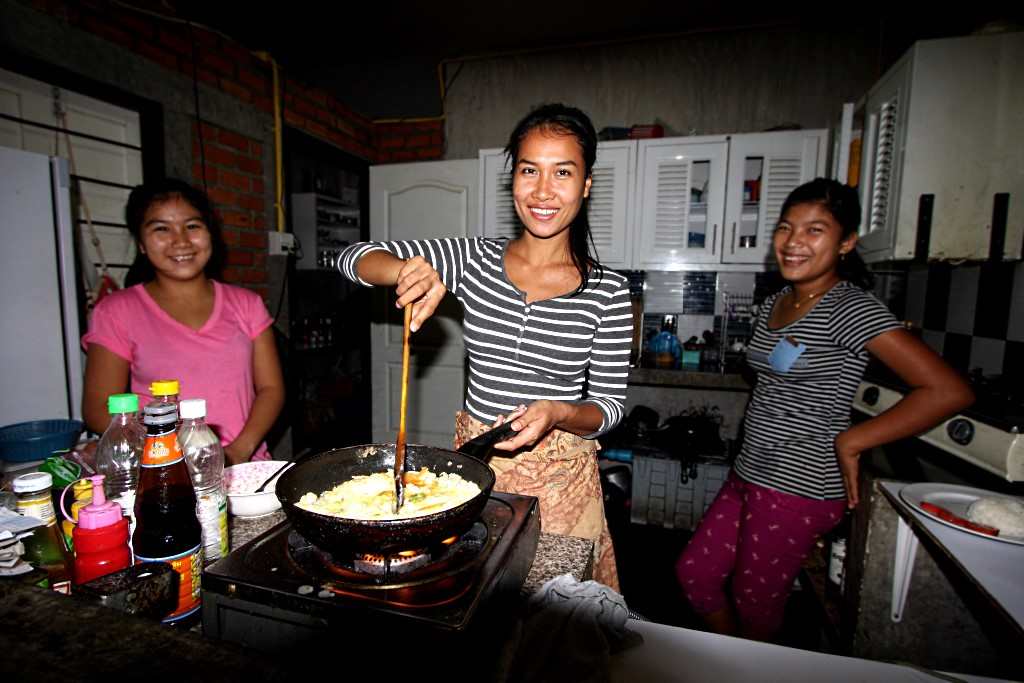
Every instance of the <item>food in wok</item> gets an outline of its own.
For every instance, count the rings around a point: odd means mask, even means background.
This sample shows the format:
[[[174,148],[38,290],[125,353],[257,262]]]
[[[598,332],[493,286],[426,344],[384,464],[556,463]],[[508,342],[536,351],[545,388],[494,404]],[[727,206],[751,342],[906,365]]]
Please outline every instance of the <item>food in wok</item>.
[[[393,474],[387,471],[355,476],[331,489],[320,493],[308,492],[301,496],[296,506],[312,512],[350,519],[371,520],[412,518],[456,507],[480,494],[481,490],[478,485],[452,473],[435,473],[424,467],[417,471],[406,472],[403,478],[405,485],[405,501],[398,514],[394,513],[395,488]]]

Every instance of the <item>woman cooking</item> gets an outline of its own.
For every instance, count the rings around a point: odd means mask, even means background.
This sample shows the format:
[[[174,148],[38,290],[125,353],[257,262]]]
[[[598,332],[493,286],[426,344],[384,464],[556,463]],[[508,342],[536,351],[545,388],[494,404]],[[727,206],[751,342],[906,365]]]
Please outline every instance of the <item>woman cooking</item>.
[[[514,207],[524,229],[516,239],[466,238],[355,244],[343,252],[338,267],[348,278],[366,285],[396,285],[397,307],[413,305],[411,329],[416,332],[450,290],[464,306],[464,339],[470,361],[465,410],[456,414],[455,447],[496,425],[511,420],[516,436],[495,446],[514,456],[491,461],[497,477],[495,489],[539,497],[543,530],[595,540],[595,579],[618,590],[614,553],[604,514],[594,439],[613,428],[622,418],[632,334],[632,320],[626,278],[601,267],[587,246],[591,241],[586,209],[596,155],[597,135],[588,117],[578,109],[550,103],[531,112],[514,128],[506,149],[512,167]]]

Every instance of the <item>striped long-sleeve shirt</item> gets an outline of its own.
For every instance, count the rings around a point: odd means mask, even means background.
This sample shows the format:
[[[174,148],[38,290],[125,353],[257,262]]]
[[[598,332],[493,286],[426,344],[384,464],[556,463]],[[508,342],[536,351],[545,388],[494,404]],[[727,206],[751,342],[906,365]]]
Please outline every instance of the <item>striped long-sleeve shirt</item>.
[[[600,429],[586,438],[595,438],[613,428],[622,419],[633,325],[626,278],[605,268],[600,279],[591,279],[583,292],[532,302],[510,281],[503,265],[507,239],[475,238],[444,239],[359,243],[346,248],[339,260],[339,270],[352,281],[367,285],[356,273],[356,261],[369,251],[384,250],[404,259],[420,254],[437,270],[444,285],[462,303],[464,310],[464,340],[470,363],[465,409],[479,421],[489,424],[500,414],[506,414],[519,405],[542,399],[594,404],[604,416]]]
[[[891,312],[871,294],[846,281],[841,281],[818,300],[817,304],[800,319],[774,330],[767,323],[774,304],[787,288],[762,304],[747,353],[747,362],[759,375],[746,413],[743,446],[734,466],[744,480],[791,494],[819,500],[842,499],[846,494],[834,447],[835,437],[850,426],[852,402],[870,357],[865,345],[880,334],[901,327]],[[789,358],[774,349],[791,344],[791,340],[804,348],[797,354],[793,347]]]

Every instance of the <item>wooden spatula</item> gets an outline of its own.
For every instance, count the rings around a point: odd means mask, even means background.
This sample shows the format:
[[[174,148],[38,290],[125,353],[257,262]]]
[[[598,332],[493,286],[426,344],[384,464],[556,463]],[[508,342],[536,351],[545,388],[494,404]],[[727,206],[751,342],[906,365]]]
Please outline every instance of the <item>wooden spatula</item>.
[[[404,481],[406,446],[406,423],[410,346],[409,342],[412,313],[412,302],[404,307],[404,320],[403,343],[401,389],[399,430],[396,444],[394,465],[395,495],[394,514],[398,513],[404,502]]]

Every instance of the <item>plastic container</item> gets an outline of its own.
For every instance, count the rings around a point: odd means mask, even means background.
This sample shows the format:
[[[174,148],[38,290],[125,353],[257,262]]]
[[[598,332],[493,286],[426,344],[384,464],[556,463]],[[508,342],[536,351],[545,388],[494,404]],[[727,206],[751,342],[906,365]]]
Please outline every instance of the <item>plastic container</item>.
[[[25,550],[25,559],[35,568],[44,570],[47,574],[51,590],[70,594],[72,569],[72,564],[56,522],[56,517],[51,496],[52,476],[45,472],[34,472],[17,477],[12,484],[12,488],[17,497],[17,509],[20,514],[37,518],[44,522],[43,526],[35,528],[32,534],[22,540]]]
[[[0,459],[12,462],[29,462],[35,460],[43,460],[54,452],[71,448],[77,441],[83,429],[83,423],[78,420],[53,419],[24,422],[10,425],[0,428]]]
[[[187,399],[180,402],[181,426],[178,433],[178,440],[186,460],[197,498],[197,513],[202,529],[205,566],[228,554],[229,548],[227,510],[227,499],[223,487],[224,467],[224,453],[219,439],[205,421],[206,413],[206,403],[204,399]]]
[[[145,437],[144,427],[137,420],[139,404],[138,396],[134,394],[116,394],[108,397],[108,412],[111,416],[111,422],[100,439],[96,453],[96,472],[105,476],[105,495],[107,499],[120,505],[125,514],[129,517],[132,530],[134,530],[134,506],[139,477],[139,469]]]
[[[65,488],[61,498],[60,509],[65,517],[61,522],[61,529],[68,548],[73,552],[73,531],[77,523],[80,509],[92,502],[92,485],[89,479],[81,479],[70,485],[74,499],[72,503],[70,513],[68,513],[64,499],[69,489]]]
[[[103,475],[95,475],[90,478],[93,487],[91,503],[80,510],[78,524],[73,531],[75,552],[74,571],[74,581],[76,585],[88,582],[94,579],[126,568],[131,565],[132,555],[128,545],[129,535],[129,522],[120,505],[105,498]]]

